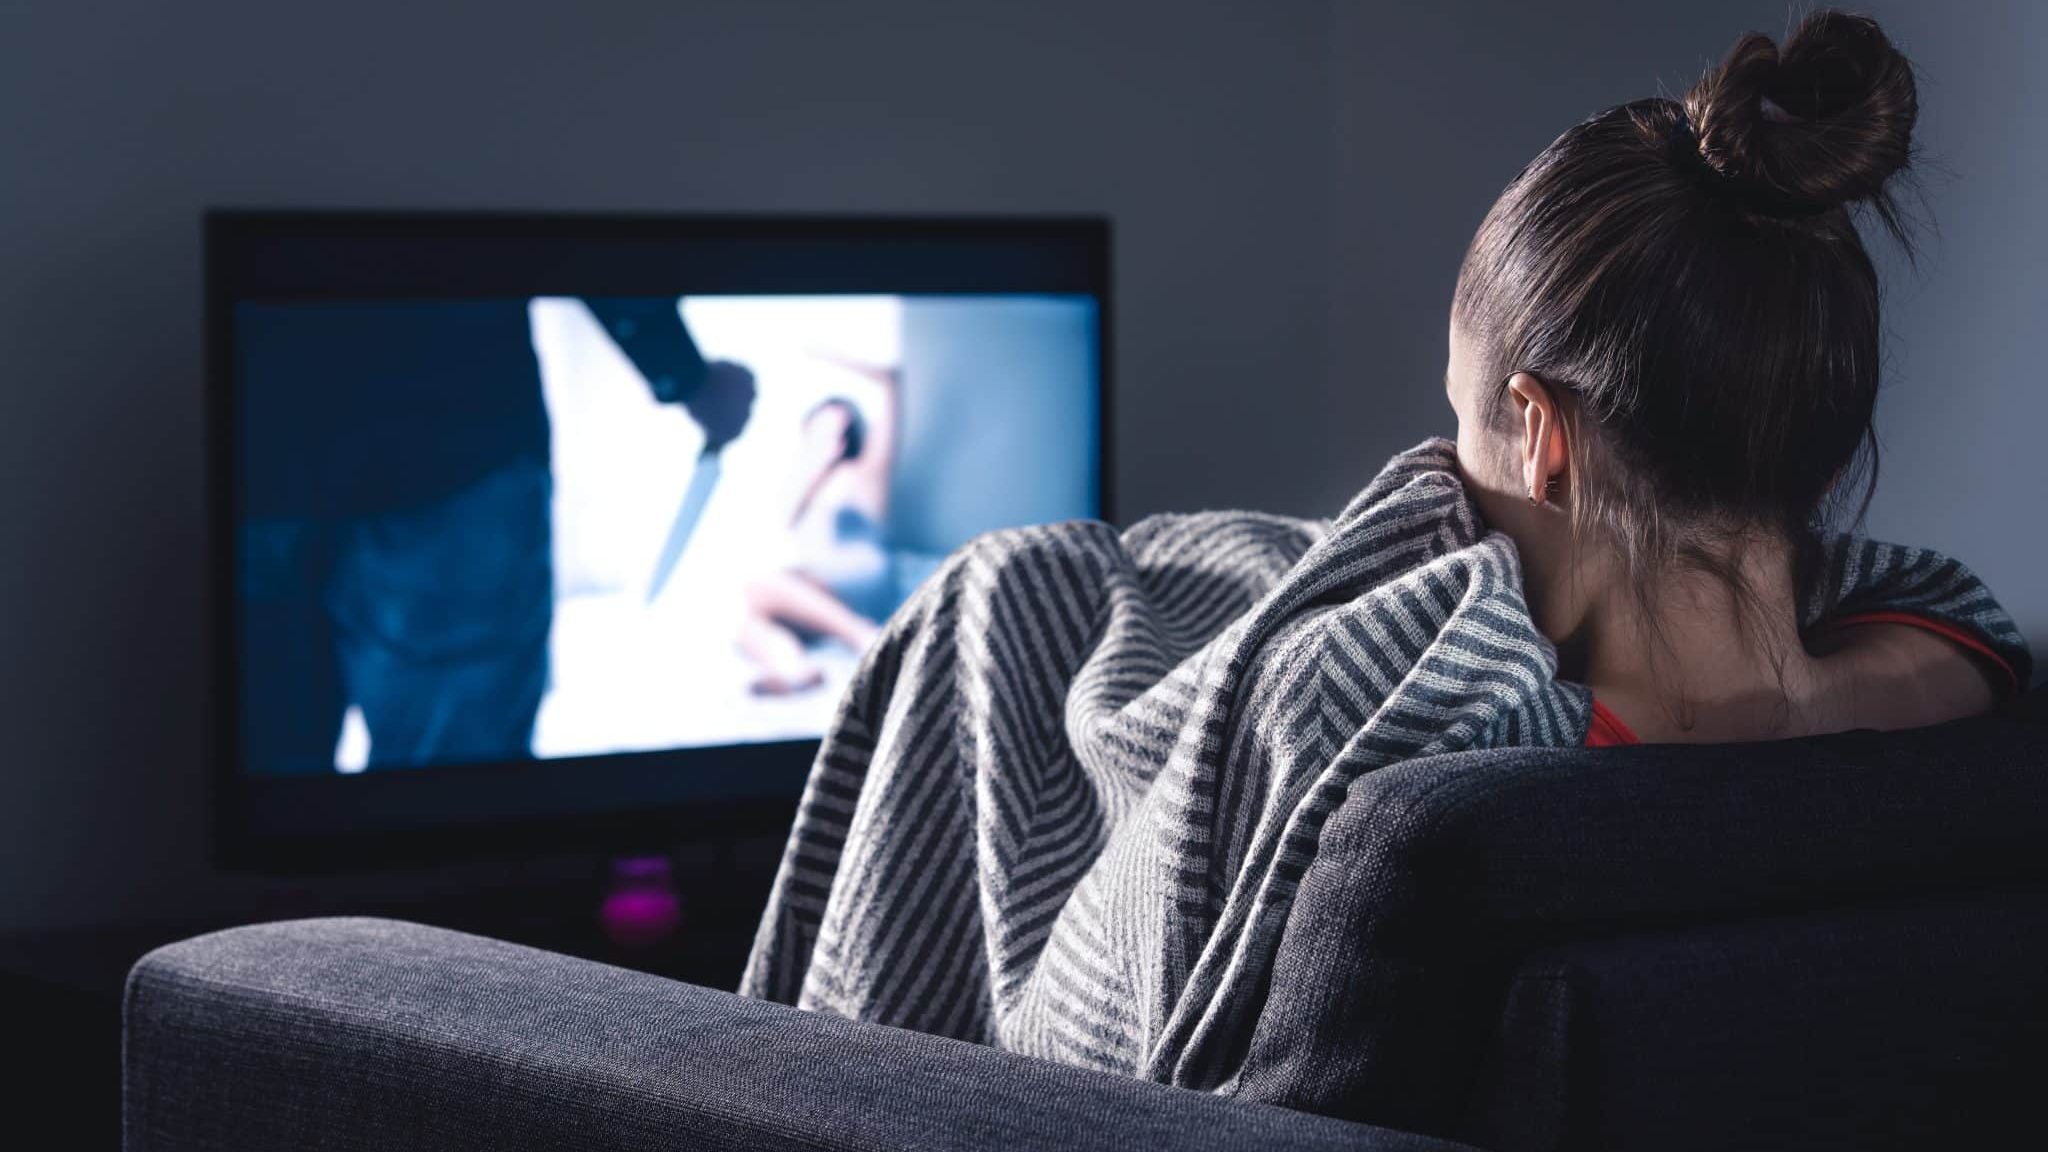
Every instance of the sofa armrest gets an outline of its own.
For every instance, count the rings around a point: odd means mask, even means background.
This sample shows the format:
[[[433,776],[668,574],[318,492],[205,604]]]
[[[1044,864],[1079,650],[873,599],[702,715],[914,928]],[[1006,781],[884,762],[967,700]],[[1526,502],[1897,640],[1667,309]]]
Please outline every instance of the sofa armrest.
[[[143,957],[129,977],[124,1013],[124,1126],[129,1152],[262,1147],[495,1149],[585,1147],[616,1149],[1209,1148],[1442,1150],[1455,1147],[1429,1139],[1068,1067],[965,1043],[829,1017],[498,941],[393,921],[333,918],[243,927],[174,944]]]

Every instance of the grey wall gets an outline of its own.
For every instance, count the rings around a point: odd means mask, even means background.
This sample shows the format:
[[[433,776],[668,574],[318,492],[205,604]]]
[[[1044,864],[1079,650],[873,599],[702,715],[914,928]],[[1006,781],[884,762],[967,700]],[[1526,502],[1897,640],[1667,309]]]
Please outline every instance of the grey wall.
[[[206,205],[1105,212],[1117,225],[1118,481],[1126,513],[1221,505],[1329,512],[1393,450],[1447,425],[1439,388],[1443,315],[1460,248],[1498,187],[1556,132],[1594,108],[1684,82],[1745,27],[1780,28],[1783,4],[1462,3],[1433,6],[1294,0],[976,4],[953,0],[700,4],[502,0],[498,4],[0,3],[0,361],[9,375],[0,427],[0,522],[12,536],[0,622],[8,645],[0,694],[0,930],[252,907],[280,885],[216,876],[207,863],[203,805],[198,210]],[[1876,6],[1927,70],[1925,144],[1954,174],[1931,189],[1944,234],[1897,296],[1894,387],[1882,413],[1889,453],[1878,528],[1961,553],[1983,570],[2037,636],[2048,636],[2038,499],[2048,466],[2021,438],[2048,417],[2026,340],[2048,301],[2036,191],[2043,183],[2043,92],[2025,57],[2048,29],[2027,6],[1924,3]]]

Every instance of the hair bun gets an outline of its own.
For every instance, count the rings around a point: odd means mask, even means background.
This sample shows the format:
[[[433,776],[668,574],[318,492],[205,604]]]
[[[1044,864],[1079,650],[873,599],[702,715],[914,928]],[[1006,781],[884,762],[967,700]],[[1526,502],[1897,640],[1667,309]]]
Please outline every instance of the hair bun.
[[[1701,157],[1719,174],[1794,211],[1823,209],[1860,200],[1876,200],[1888,221],[1892,220],[1886,182],[1909,164],[1918,103],[1912,66],[1871,18],[1823,9],[1806,17],[1781,48],[1761,33],[1745,33],[1718,67],[1708,72],[1683,99]]]

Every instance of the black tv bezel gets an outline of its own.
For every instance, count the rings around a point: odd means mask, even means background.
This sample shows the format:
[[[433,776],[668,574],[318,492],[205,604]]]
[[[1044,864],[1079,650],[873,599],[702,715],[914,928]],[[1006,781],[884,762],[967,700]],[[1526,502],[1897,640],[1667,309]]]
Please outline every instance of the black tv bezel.
[[[452,787],[464,777],[537,764],[567,772],[586,764],[639,765],[669,771],[717,758],[760,766],[801,764],[788,794],[665,801],[592,810],[465,819],[453,811],[414,827],[368,827],[318,833],[280,833],[254,825],[245,800],[260,782],[240,771],[239,720],[240,626],[235,597],[236,439],[230,316],[235,295],[221,257],[230,245],[309,235],[330,240],[480,238],[615,242],[653,241],[950,242],[1054,240],[1085,245],[1091,262],[1088,290],[1097,298],[1097,503],[1101,517],[1114,520],[1111,223],[1102,215],[1045,216],[571,212],[210,208],[202,217],[205,446],[207,505],[207,635],[211,646],[208,737],[214,857],[223,869],[279,873],[356,871],[563,852],[661,851],[695,840],[725,841],[778,834],[792,817],[817,741],[795,741],[443,767],[425,771],[303,778],[307,788],[358,804],[368,792]]]

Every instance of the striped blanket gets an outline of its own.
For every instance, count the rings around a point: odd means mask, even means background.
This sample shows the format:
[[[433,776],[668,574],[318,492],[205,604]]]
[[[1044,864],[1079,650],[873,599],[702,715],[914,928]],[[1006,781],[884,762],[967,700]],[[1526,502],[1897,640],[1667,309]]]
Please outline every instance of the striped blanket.
[[[818,755],[741,987],[744,994],[1197,1088],[1228,1091],[1262,984],[1322,824],[1357,775],[1406,758],[1504,745],[1581,745],[1589,725],[1589,692],[1557,678],[1554,649],[1532,626],[1513,544],[1482,526],[1457,477],[1452,444],[1437,439],[1397,456],[1333,522],[1236,512],[1151,517],[1124,531],[1089,521],[1002,532],[970,543],[917,592],[866,657]],[[1965,568],[1934,553],[1839,538],[1806,605],[1807,620],[1879,607],[1930,615],[1972,631],[2026,675],[2027,649],[2010,620]]]

